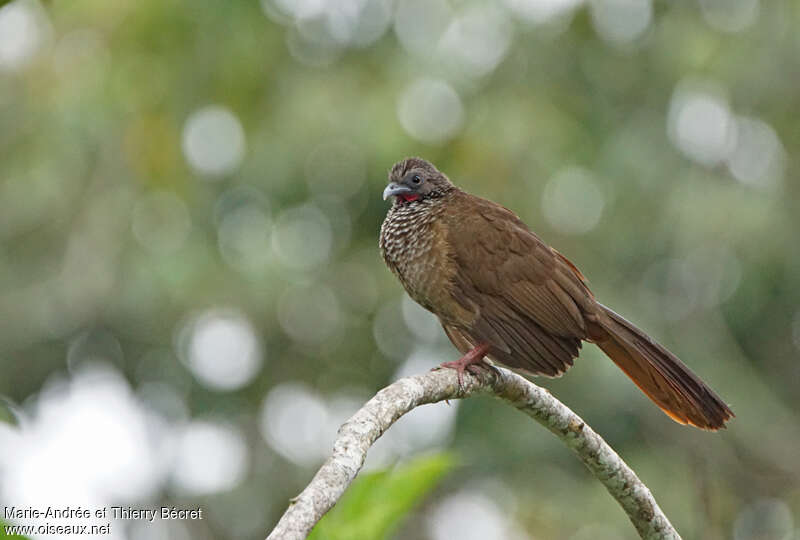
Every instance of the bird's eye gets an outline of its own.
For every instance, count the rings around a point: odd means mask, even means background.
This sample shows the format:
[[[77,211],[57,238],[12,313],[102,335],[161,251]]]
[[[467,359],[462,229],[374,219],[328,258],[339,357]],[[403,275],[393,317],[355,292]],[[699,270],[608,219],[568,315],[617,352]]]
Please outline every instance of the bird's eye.
[[[418,175],[414,175],[412,179],[412,182],[415,184],[420,184],[421,182],[422,181],[420,176]]]

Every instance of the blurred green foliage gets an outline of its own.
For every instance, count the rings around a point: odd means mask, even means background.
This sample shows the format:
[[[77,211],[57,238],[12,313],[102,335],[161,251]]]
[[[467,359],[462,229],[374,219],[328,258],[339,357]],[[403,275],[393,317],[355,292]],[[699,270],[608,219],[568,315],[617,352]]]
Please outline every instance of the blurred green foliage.
[[[428,456],[422,456],[389,470],[366,473],[359,476],[332,510],[317,524],[309,538],[311,540],[346,540],[360,538],[378,540],[391,537],[392,532],[398,528],[400,522],[411,509],[436,486],[442,477],[455,466],[454,458],[446,454],[437,454]]]

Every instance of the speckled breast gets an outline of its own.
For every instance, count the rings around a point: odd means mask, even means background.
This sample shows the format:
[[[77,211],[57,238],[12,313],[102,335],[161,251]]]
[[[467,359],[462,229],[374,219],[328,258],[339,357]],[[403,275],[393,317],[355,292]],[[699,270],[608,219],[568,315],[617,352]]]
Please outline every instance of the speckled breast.
[[[440,205],[441,200],[433,199],[409,204],[395,204],[389,211],[382,225],[379,245],[386,264],[398,277],[406,290],[413,299],[427,309],[439,315],[445,315],[449,285],[450,277],[446,263],[449,251],[444,234],[436,220],[444,209]]]

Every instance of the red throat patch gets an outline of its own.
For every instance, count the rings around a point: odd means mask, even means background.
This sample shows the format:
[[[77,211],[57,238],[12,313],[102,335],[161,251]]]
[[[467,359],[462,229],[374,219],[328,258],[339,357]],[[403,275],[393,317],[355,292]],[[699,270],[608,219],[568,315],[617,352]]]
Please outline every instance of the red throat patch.
[[[415,193],[410,193],[412,194],[402,194],[398,195],[399,198],[405,202],[409,202],[418,200],[420,197],[420,195]]]

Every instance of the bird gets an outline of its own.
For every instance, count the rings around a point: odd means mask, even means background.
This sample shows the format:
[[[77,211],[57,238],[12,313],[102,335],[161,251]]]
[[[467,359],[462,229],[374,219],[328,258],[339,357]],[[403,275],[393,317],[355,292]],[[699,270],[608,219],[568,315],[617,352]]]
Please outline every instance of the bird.
[[[516,215],[503,206],[460,189],[430,162],[416,156],[397,162],[390,170],[383,198],[393,200],[380,229],[379,246],[383,260],[413,300],[437,316],[449,340],[463,356],[456,361],[442,363],[440,367],[457,369],[460,384],[465,370],[475,372],[498,364],[527,375],[557,377],[571,367],[584,341],[597,345],[660,409],[676,422],[715,432],[735,415],[725,402],[672,353],[626,319],[596,300],[585,277],[571,261],[547,244]]]

